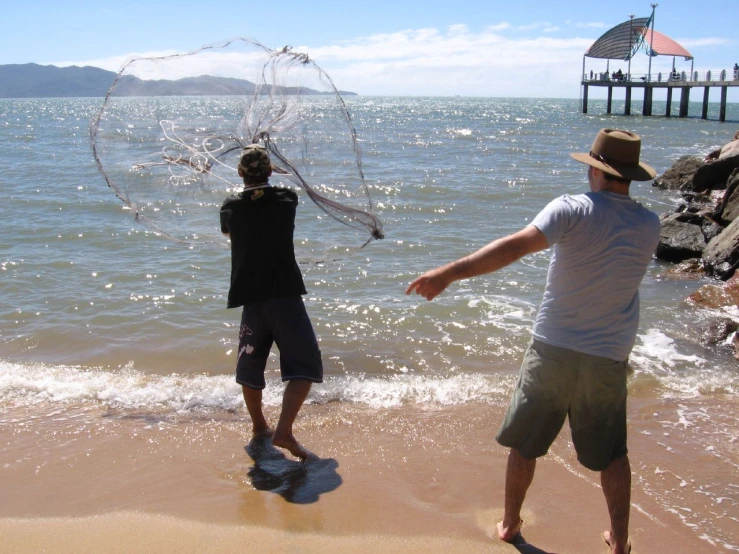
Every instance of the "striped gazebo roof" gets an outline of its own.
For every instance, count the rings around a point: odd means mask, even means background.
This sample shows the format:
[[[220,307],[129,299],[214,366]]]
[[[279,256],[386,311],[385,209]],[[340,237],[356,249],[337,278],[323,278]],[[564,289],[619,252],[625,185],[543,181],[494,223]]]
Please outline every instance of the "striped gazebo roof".
[[[637,18],[623,22],[613,27],[592,44],[585,54],[586,57],[596,58],[630,60],[644,44],[647,54],[652,56],[663,55],[681,56],[688,60],[692,60],[693,56],[681,45],[669,37],[651,28],[652,18]]]

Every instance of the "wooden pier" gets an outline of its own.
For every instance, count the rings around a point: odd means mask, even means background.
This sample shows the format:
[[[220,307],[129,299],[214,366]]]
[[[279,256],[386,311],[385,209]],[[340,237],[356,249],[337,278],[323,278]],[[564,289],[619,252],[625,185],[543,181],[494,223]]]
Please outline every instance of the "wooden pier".
[[[699,80],[697,72],[691,76],[687,76],[683,73],[676,76],[671,75],[667,80],[662,80],[662,75],[657,75],[655,80],[649,80],[649,76],[643,76],[636,80],[628,80],[628,75],[622,80],[615,79],[607,74],[598,74],[591,77],[584,75],[581,83],[583,87],[582,106],[583,113],[588,113],[588,97],[589,87],[607,87],[607,113],[612,114],[613,89],[625,89],[625,102],[624,115],[631,115],[632,89],[643,89],[643,97],[642,116],[652,116],[653,93],[655,89],[666,89],[666,106],[664,115],[670,118],[673,98],[673,93],[677,88],[680,92],[679,117],[683,118],[688,116],[688,110],[691,89],[698,88],[703,88],[702,119],[707,119],[710,88],[716,88],[720,89],[719,121],[724,122],[726,117],[727,91],[729,87],[739,87],[739,79],[736,74],[728,75],[722,70],[719,80],[711,80],[710,72]]]

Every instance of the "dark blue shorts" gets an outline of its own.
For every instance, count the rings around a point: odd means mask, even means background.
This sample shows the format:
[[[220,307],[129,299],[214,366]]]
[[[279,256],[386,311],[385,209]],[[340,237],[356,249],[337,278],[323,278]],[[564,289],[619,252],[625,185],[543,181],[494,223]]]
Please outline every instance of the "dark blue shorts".
[[[239,342],[236,373],[236,381],[240,384],[256,389],[263,389],[265,385],[264,373],[268,357],[273,343],[277,344],[280,354],[280,365],[282,380],[303,379],[318,383],[322,382],[323,372],[321,355],[313,328],[303,303],[302,296],[283,298],[274,298],[244,305],[239,335]]]

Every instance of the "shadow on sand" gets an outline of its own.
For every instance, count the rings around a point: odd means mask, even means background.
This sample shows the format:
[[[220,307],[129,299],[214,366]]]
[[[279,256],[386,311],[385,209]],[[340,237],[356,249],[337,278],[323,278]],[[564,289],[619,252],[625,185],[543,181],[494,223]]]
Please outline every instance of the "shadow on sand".
[[[546,551],[539,548],[526,542],[522,535],[519,533],[510,544],[516,548],[516,550],[522,554],[557,554],[555,553]]]
[[[316,458],[299,461],[288,459],[282,451],[273,446],[270,438],[254,438],[246,445],[245,450],[254,462],[254,466],[249,469],[248,475],[254,488],[261,491],[266,491],[278,494],[289,502],[299,504],[307,504],[317,502],[320,495],[334,490],[342,484],[342,477],[335,471],[339,464],[335,459],[330,458],[324,459]]]

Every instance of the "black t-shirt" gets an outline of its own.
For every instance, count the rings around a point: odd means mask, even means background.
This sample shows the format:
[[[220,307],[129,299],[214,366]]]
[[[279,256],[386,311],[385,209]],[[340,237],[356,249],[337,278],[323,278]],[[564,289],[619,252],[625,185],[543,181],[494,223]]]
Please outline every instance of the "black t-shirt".
[[[306,293],[301,273],[295,258],[293,241],[294,221],[299,198],[292,190],[268,186],[264,188],[248,190],[226,199],[220,210],[221,231],[230,234],[232,259],[231,282],[228,298],[228,308],[240,307],[246,303],[277,297],[299,296]]]

